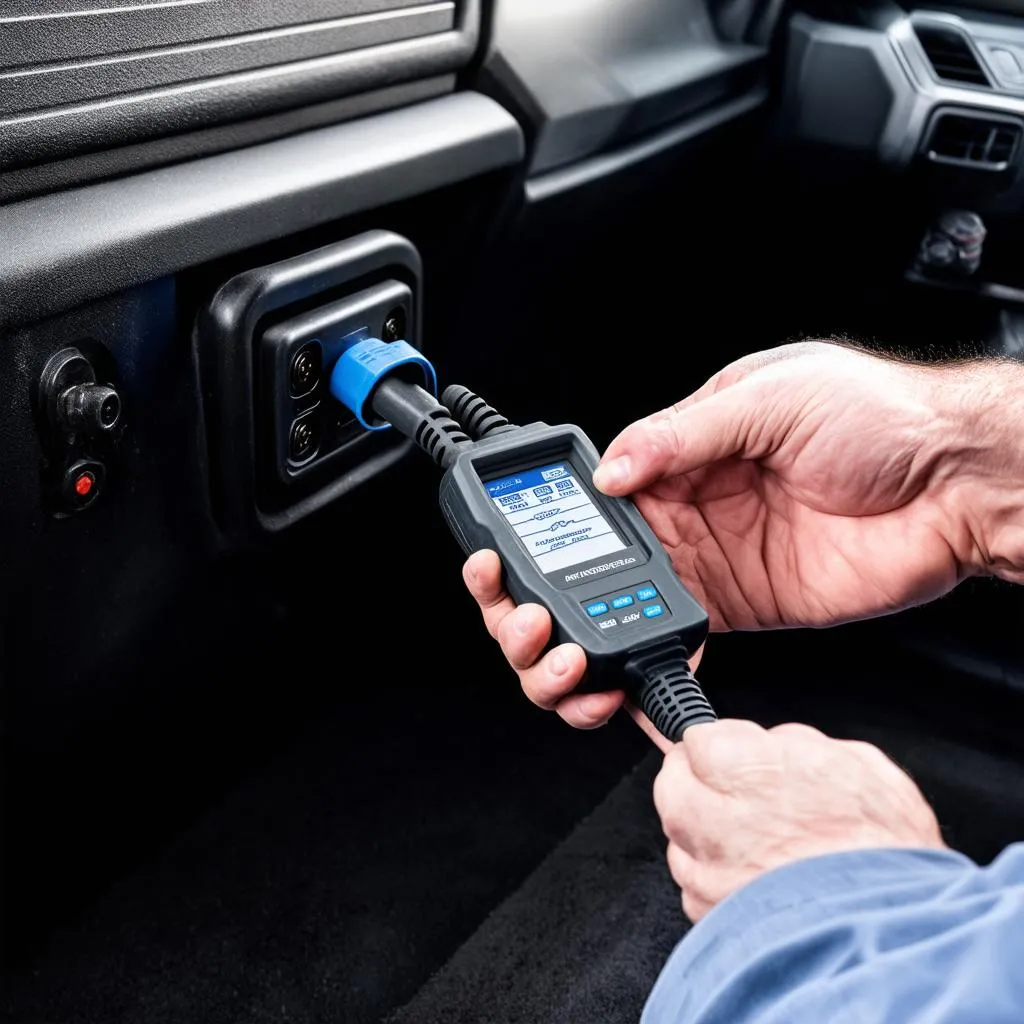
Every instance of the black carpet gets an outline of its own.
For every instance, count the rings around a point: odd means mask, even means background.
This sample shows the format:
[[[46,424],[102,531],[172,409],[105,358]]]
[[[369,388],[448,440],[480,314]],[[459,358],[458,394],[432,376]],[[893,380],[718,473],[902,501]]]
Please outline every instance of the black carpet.
[[[205,814],[168,849],[98,898],[81,919],[58,930],[43,955],[9,972],[2,1005],[5,1019],[20,1024],[275,1024],[370,1024],[411,998],[496,906],[500,904],[648,750],[647,742],[628,720],[594,733],[577,733],[525,702],[511,678],[503,675],[504,688],[491,685],[486,707],[411,690],[389,706],[349,704]]]
[[[661,759],[652,752],[543,863],[525,884],[486,920],[483,925],[407,1006],[390,1018],[388,1024],[622,1024],[634,1024],[665,959],[689,926],[664,861],[665,842],[649,794]]]
[[[664,842],[649,794],[660,760],[652,754],[549,856],[522,888],[505,902],[406,1007],[389,1019],[388,1024],[634,1024],[667,956],[688,927],[664,861]],[[794,644],[791,637],[733,637],[727,652],[708,660],[701,675],[723,714],[753,718],[767,725],[792,720],[810,721],[831,734],[874,741],[913,775],[936,810],[947,842],[983,863],[1024,835],[1024,753],[1016,737],[1022,718],[1019,693],[966,688],[964,677],[898,655],[869,673],[857,658],[829,659],[829,640],[807,633]],[[793,652],[802,651],[809,660],[794,663]],[[759,660],[761,672],[748,671]]]
[[[594,733],[578,733],[528,705],[489,647],[478,672],[451,682],[443,692],[411,683],[347,701],[225,796],[178,836],[54,932],[44,953],[22,962],[5,978],[4,1018],[17,1024],[369,1024],[389,1017],[394,1024],[557,1024],[634,1022],[662,963],[686,926],[663,860],[664,841],[651,807],[650,784],[658,760],[633,724],[624,719]],[[918,660],[851,656],[851,651],[873,652],[872,634],[841,635],[739,636],[716,640],[700,674],[720,713],[763,721],[804,720],[835,734],[872,739],[907,766],[933,801],[950,842],[983,862],[1024,833],[1024,763],[1020,742],[1022,694],[1012,688],[987,688]]]

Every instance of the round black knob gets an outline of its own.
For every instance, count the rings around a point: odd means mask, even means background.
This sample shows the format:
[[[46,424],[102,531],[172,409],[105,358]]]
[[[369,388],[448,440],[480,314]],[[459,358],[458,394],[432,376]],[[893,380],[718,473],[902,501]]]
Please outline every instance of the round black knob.
[[[73,386],[61,393],[58,399],[58,414],[65,428],[72,433],[83,433],[96,436],[108,433],[116,427],[121,417],[122,406],[120,397],[114,389],[103,385],[88,383]]]

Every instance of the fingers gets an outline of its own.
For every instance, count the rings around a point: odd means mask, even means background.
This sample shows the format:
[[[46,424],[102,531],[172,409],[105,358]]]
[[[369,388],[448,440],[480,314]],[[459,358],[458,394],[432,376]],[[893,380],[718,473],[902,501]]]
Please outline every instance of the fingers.
[[[520,671],[519,676],[524,692],[532,702],[546,709],[553,709],[572,692],[582,679],[586,666],[586,659],[582,648],[574,644],[565,644],[555,648],[534,664]]]
[[[701,783],[720,792],[730,792],[738,786],[762,779],[765,774],[776,771],[779,765],[777,745],[768,732],[754,722],[744,720],[724,719],[717,722],[696,725],[687,730],[683,744],[692,772]]]
[[[683,912],[695,924],[712,909],[713,903],[710,903],[701,891],[699,883],[700,867],[697,861],[677,845],[670,842],[667,851],[666,858],[671,876],[681,890]]]
[[[665,835],[685,852],[692,852],[694,830],[697,826],[694,802],[697,791],[702,787],[692,770],[685,742],[674,745],[666,755],[653,787],[653,798]]]
[[[515,603],[502,586],[500,559],[495,551],[481,550],[470,556],[463,567],[463,578],[470,593],[480,605],[486,628],[492,637],[497,637],[498,627],[505,617],[516,609]]]
[[[833,740],[810,726],[789,723],[767,730],[749,721],[725,720],[688,729],[685,739],[669,751],[654,785],[654,800],[669,842],[667,857],[672,876],[683,890],[683,909],[694,920],[769,869],[826,853],[882,846],[944,848],[936,816],[912,781],[877,748],[865,743]]]
[[[526,610],[535,609],[542,614],[545,624],[542,634],[515,636],[501,645],[506,656],[517,670],[523,690],[532,702],[545,709],[554,710],[570,725],[579,729],[592,729],[605,724],[622,705],[624,697],[621,691],[578,694],[573,692],[582,680],[586,669],[586,655],[577,644],[562,644],[534,662],[550,635],[550,618],[539,606],[523,605],[503,622],[503,632],[515,632],[504,628]]]
[[[728,457],[758,458],[770,453],[756,426],[764,406],[763,388],[758,384],[764,372],[780,362],[836,356],[836,345],[819,342],[802,342],[749,354],[719,371],[695,392],[672,407],[658,412],[627,427],[610,445],[594,477],[594,485],[609,495],[629,494],[665,477],[691,472]]]
[[[497,626],[497,639],[506,658],[518,674],[523,690],[532,702],[546,709],[555,709],[570,724],[580,728],[593,728],[606,722],[622,703],[622,693],[576,695],[572,693],[581,682],[586,670],[586,656],[581,647],[575,644],[564,644],[541,656],[550,639],[552,626],[549,613],[538,605],[524,604],[506,615]]]
[[[593,477],[595,487],[609,495],[624,495],[645,487],[665,477],[691,472],[732,456],[756,457],[763,453],[753,450],[748,442],[755,437],[754,422],[758,406],[756,391],[749,382],[741,382],[697,402],[685,404],[666,415],[649,417],[628,427],[611,443]]]
[[[693,858],[678,845],[670,840],[667,850],[666,857],[671,876],[678,886],[685,891],[692,887],[692,881],[695,863]]]
[[[557,712],[569,725],[579,729],[591,729],[604,725],[623,704],[624,696],[621,690],[587,694],[574,694],[565,698],[554,707]]]
[[[506,615],[500,621],[496,630],[496,638],[508,661],[517,672],[521,672],[534,664],[549,641],[551,633],[551,617],[544,608],[535,604],[523,604]]]
[[[505,657],[518,674],[523,690],[531,701],[541,707],[555,710],[569,724],[576,728],[591,729],[605,724],[622,705],[624,697],[621,691],[581,694],[574,693],[586,672],[586,655],[577,644],[564,644],[544,654],[544,649],[550,641],[552,625],[549,613],[536,603],[517,606],[502,585],[500,560],[494,551],[484,550],[471,555],[463,567],[463,575],[467,588],[480,606],[487,629],[498,642]]]

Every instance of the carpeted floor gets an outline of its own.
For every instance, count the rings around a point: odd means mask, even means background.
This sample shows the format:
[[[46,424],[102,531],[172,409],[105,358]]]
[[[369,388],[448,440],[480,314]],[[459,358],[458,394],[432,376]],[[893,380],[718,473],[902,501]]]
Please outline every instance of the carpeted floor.
[[[649,794],[660,760],[651,753],[497,911],[493,913],[419,993],[387,1024],[634,1024],[665,959],[687,928],[677,893],[664,865],[664,843]],[[1021,719],[1018,695],[1008,690],[971,693],[972,721],[931,711],[952,708],[966,680],[914,661],[895,662],[869,676],[855,660],[831,666],[827,680],[811,681],[806,670],[780,655],[755,689],[745,685],[715,694],[722,713],[752,717],[767,724],[795,719],[812,722],[829,733],[866,739],[879,745],[913,775],[935,808],[948,843],[984,863],[1011,842],[1024,838],[1024,758],[1012,726]],[[717,686],[731,677],[728,662],[704,673]],[[754,642],[755,649],[786,651],[788,644]]]
[[[392,1024],[634,1024],[659,968],[687,925],[663,860],[664,841],[651,807],[650,786],[659,761],[634,725],[624,718],[595,733],[579,733],[527,705],[513,685],[480,688],[471,678],[464,692],[438,695],[411,686],[394,696],[341,706],[244,782],[53,934],[46,949],[7,973],[2,1008],[11,1024],[367,1024],[386,1019]],[[1011,690],[965,690],[964,678],[913,662],[866,666],[855,657],[837,657],[826,637],[735,638],[719,643],[701,673],[719,712],[771,723],[799,718],[834,733],[873,739],[910,770],[933,801],[950,842],[982,861],[1024,834],[1024,761],[1020,749],[1021,693]]]
[[[2,1003],[4,1019],[21,1024],[341,1024],[371,1024],[412,997],[419,988],[650,748],[627,720],[593,734],[575,732],[525,702],[510,679],[491,690],[484,710],[465,700],[448,703],[412,689],[402,695],[401,708],[348,704],[214,806],[169,846],[93,901],[85,914],[57,929],[44,952],[8,971]]]
[[[388,1024],[506,1024],[588,1024],[636,1021],[663,962],[689,926],[664,861],[664,840],[649,794],[661,759],[653,752],[552,852],[524,884],[492,914],[408,1005],[389,1018]]]

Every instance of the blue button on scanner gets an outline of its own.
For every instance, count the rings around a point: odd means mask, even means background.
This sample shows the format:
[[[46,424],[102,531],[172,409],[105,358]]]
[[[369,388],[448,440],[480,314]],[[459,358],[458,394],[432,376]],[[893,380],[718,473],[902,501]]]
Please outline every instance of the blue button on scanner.
[[[591,617],[596,617],[607,613],[609,609],[607,603],[603,601],[592,603],[586,606],[587,615]]]
[[[658,617],[664,614],[664,608],[660,603],[645,607],[643,611],[646,618],[653,618]]]
[[[657,591],[653,586],[649,586],[638,589],[636,593],[637,599],[642,602],[654,599],[659,595]]]
[[[611,603],[613,608],[618,609],[630,606],[635,602],[631,595],[626,594],[614,597]]]

